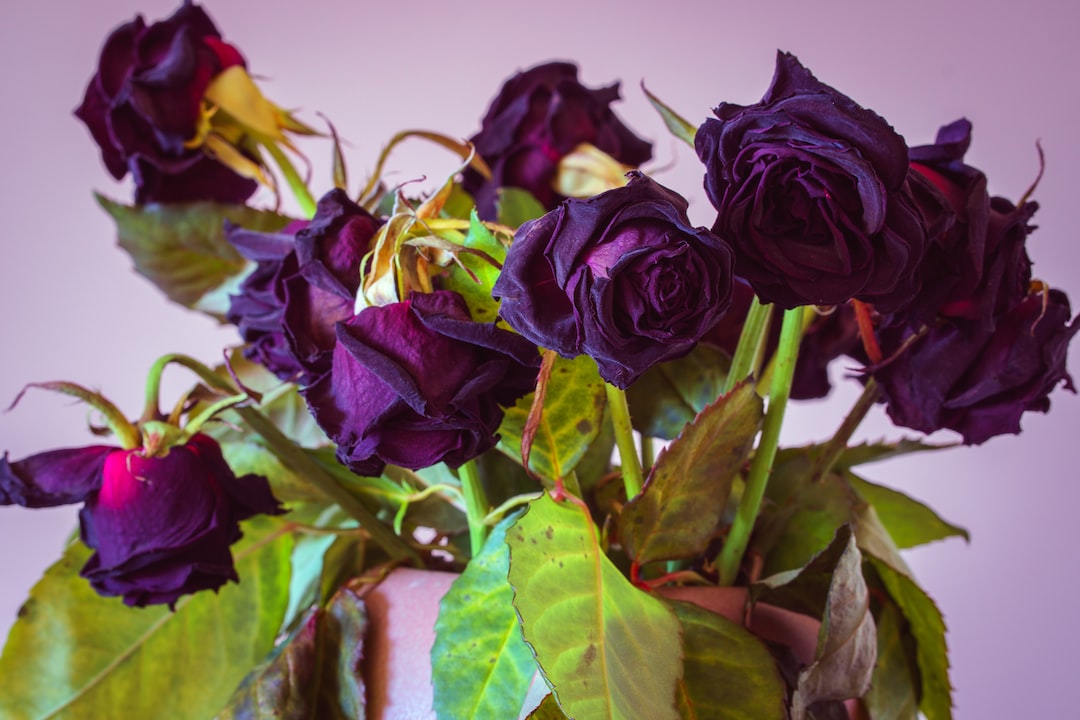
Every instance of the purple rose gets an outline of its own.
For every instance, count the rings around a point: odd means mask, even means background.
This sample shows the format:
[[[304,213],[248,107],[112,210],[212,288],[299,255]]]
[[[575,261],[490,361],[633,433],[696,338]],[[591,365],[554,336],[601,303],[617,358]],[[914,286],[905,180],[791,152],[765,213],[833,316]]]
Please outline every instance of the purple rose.
[[[1075,390],[1066,366],[1067,345],[1080,328],[1078,320],[1070,322],[1071,310],[1065,293],[1050,289],[1046,295],[1031,292],[1008,312],[997,318],[995,328],[989,331],[976,322],[944,320],[893,359],[869,370],[880,384],[890,417],[899,425],[929,433],[945,427],[961,433],[965,444],[981,444],[995,435],[1020,432],[1020,416],[1026,411],[1046,412],[1050,405],[1048,394],[1063,380],[1067,389]],[[911,330],[897,325],[882,332],[882,349],[899,347],[913,335]]]
[[[237,325],[247,345],[245,356],[263,365],[281,379],[307,382],[323,374],[329,367],[330,357],[336,343],[335,325],[352,317],[361,275],[361,262],[382,222],[354,203],[341,190],[333,190],[319,200],[316,214],[310,222],[298,222],[275,234],[254,232],[240,228],[229,228],[227,237],[244,257],[257,262],[256,269],[242,282],[237,295],[232,296],[227,320]]]
[[[492,180],[486,181],[471,168],[464,173],[464,187],[474,197],[481,219],[495,220],[496,191],[503,186],[527,189],[546,209],[553,209],[563,198],[553,188],[560,160],[582,143],[589,143],[626,166],[637,167],[651,159],[651,143],[639,138],[617,118],[609,105],[619,98],[619,83],[592,91],[578,82],[576,65],[552,61],[521,72],[507,80],[488,109],[479,132],[471,138],[480,157],[484,159],[492,171]]]
[[[82,541],[95,551],[80,572],[100,595],[122,596],[127,605],[174,604],[183,595],[219,587],[229,580],[238,581],[229,545],[242,537],[238,522],[258,514],[278,514],[282,511],[265,478],[251,474],[237,478],[225,461],[216,440],[198,434],[182,446],[171,447],[164,456],[147,456],[142,449],[130,450],[99,446],[51,451],[10,463],[5,455],[0,461],[0,503],[39,507],[86,502],[79,515]]]
[[[553,212],[519,227],[492,295],[501,299],[500,315],[526,338],[567,358],[587,353],[597,361],[602,378],[624,389],[655,363],[676,358],[688,352],[707,330],[713,327],[727,308],[732,292],[732,253],[727,244],[704,228],[692,228],[686,215],[687,200],[639,173],[631,173],[629,185],[585,199],[568,199]]]
[[[205,153],[202,147],[189,147],[188,143],[197,137],[202,114],[202,99],[212,79],[225,69],[245,63],[237,49],[221,40],[221,35],[205,12],[191,2],[186,2],[169,18],[147,26],[141,15],[114,30],[104,44],[96,72],[75,115],[85,123],[101,150],[106,169],[118,180],[131,171],[136,184],[136,203],[207,201],[243,203],[257,188],[253,180],[240,176]]]
[[[908,151],[903,139],[883,119],[817,79],[790,54],[779,52],[772,84],[760,102],[746,107],[723,102],[698,130],[695,142],[697,153],[706,166],[705,189],[718,214],[713,231],[733,244],[736,255],[736,273],[750,282],[762,300],[787,308],[808,304],[835,305],[853,298],[873,303],[884,312],[909,302],[919,290],[914,269],[922,257],[928,240],[926,224],[908,185]]]
[[[330,370],[302,392],[316,421],[338,446],[337,458],[359,475],[377,476],[387,463],[412,469],[428,467],[442,461],[455,468],[494,446],[505,408],[534,389],[540,361],[536,346],[523,337],[490,324],[473,322],[464,299],[455,292],[437,291],[429,294],[413,293],[408,300],[385,306],[369,306],[346,322],[339,323]]]

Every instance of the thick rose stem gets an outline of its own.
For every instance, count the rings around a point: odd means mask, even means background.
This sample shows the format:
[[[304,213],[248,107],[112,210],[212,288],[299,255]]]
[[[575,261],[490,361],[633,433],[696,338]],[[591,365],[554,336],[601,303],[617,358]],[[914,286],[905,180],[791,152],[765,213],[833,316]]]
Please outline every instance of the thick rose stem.
[[[737,383],[752,375],[756,378],[759,372],[766,338],[768,334],[772,310],[772,305],[763,305],[755,295],[748,312],[724,387],[724,394],[731,392]]]
[[[643,485],[643,473],[634,438],[629,409],[625,392],[609,383],[605,383],[607,397],[612,419],[617,446],[619,451],[622,475],[628,501],[635,497],[641,492]]]
[[[466,509],[466,516],[469,528],[472,557],[476,557],[480,553],[486,539],[486,527],[484,521],[488,511],[488,503],[480,479],[475,460],[471,460],[461,465],[458,471],[461,483]]]

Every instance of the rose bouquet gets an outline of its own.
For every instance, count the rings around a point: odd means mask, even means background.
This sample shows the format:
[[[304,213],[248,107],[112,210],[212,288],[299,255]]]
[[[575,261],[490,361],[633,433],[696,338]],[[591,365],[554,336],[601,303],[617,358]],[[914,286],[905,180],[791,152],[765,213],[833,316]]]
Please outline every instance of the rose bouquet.
[[[964,161],[973,129],[965,119],[943,126],[934,142],[911,147],[884,119],[817,78],[792,55],[779,52],[772,84],[756,104],[722,103],[699,125],[645,91],[668,131],[694,148],[715,215],[710,228],[693,226],[684,197],[647,173],[653,149],[614,114],[619,87],[586,88],[570,63],[545,63],[509,77],[468,141],[433,131],[404,131],[391,139],[363,185],[350,184],[343,143],[330,123],[308,123],[266,98],[243,57],[201,8],[188,1],[166,20],[124,23],[108,37],[76,116],[86,125],[110,174],[134,182],[132,206],[98,196],[138,270],[174,301],[236,327],[239,341],[220,362],[170,353],[150,367],[142,411],[132,415],[81,383],[48,380],[27,387],[72,395],[97,412],[93,431],[110,441],[0,460],[0,503],[36,507],[81,503],[79,535],[31,593],[0,657],[0,716],[16,718],[75,717],[802,718],[952,716],[944,624],[899,551],[964,532],[912,498],[863,478],[866,463],[940,447],[915,438],[852,445],[859,422],[879,402],[897,426],[926,434],[948,428],[971,446],[1018,430],[1025,411],[1046,412],[1054,387],[1072,387],[1064,359],[1079,326],[1064,293],[1033,279],[1026,244],[1036,203],[990,196],[986,175]],[[830,391],[829,365],[843,356],[862,392],[846,419],[819,444],[779,447],[787,401],[820,398]],[[428,142],[460,164],[431,191],[385,179],[391,150],[405,142]],[[310,180],[301,169],[306,143],[324,143],[335,159],[332,178]],[[165,371],[192,373],[191,390],[165,404],[161,389]],[[418,633],[423,655],[409,659],[388,644]],[[298,218],[279,211],[287,193],[301,210]]]

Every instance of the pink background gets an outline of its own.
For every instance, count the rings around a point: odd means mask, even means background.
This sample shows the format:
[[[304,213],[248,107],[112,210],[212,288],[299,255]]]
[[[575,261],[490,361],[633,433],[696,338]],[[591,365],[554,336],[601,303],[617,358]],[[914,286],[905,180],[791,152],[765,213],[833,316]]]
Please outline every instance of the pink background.
[[[470,134],[504,76],[551,57],[577,60],[588,85],[624,80],[621,114],[639,133],[656,141],[657,178],[691,197],[694,222],[707,225],[713,217],[700,189],[701,168],[691,153],[669,138],[638,88],[639,80],[696,123],[719,101],[754,102],[769,83],[776,47],[793,51],[822,79],[887,117],[912,145],[931,141],[937,126],[966,114],[976,129],[970,161],[988,172],[992,192],[1017,200],[1037,173],[1035,141],[1040,138],[1047,155],[1047,172],[1035,196],[1042,205],[1030,246],[1037,276],[1080,297],[1080,257],[1075,238],[1075,174],[1080,158],[1075,125],[1080,58],[1075,48],[1076,13],[1058,0],[1016,3],[867,2],[680,2],[550,0],[531,4],[502,1],[388,3],[221,0],[208,8],[227,38],[240,46],[269,96],[318,125],[317,110],[329,116],[347,141],[353,188],[364,179],[384,141],[403,127],[429,128],[463,136]],[[139,413],[145,371],[160,354],[180,350],[212,363],[235,333],[166,303],[152,286],[131,272],[129,258],[115,249],[112,223],[93,201],[91,188],[126,201],[130,190],[107,177],[86,130],[69,115],[80,99],[107,31],[141,10],[149,20],[167,15],[175,6],[161,0],[4,3],[0,11],[0,135],[4,160],[0,180],[4,241],[0,256],[0,335],[4,342],[0,405],[6,405],[25,382],[65,378],[101,389],[132,416]],[[1069,717],[1079,623],[1074,613],[1077,565],[1073,524],[1080,497],[1074,451],[1080,399],[1058,390],[1052,416],[1027,415],[1024,436],[997,438],[978,450],[960,449],[870,467],[868,477],[905,489],[972,531],[973,543],[951,540],[908,554],[916,573],[945,613],[952,653],[957,718]],[[0,636],[5,634],[24,595],[59,550],[73,525],[75,510],[37,511],[0,507]],[[85,409],[63,398],[32,391],[15,411],[0,415],[0,446],[17,458],[46,448],[91,444]],[[786,430],[788,443],[822,438],[833,430],[855,395],[850,381],[830,403],[798,406]],[[416,144],[394,155],[400,178],[443,177],[454,165],[440,150]],[[327,146],[309,144],[319,191],[329,187]],[[867,437],[899,436],[879,414],[864,429]],[[169,379],[174,393],[191,381],[178,370]]]

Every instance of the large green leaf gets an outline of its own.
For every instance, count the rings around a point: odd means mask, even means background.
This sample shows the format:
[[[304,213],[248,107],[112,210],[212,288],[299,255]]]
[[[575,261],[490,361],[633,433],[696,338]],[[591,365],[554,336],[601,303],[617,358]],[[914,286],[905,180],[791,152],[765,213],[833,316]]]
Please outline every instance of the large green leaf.
[[[593,360],[585,354],[572,360],[556,358],[547,390],[541,423],[533,442],[530,458],[531,469],[538,474],[552,480],[566,477],[581,460],[600,431],[606,404],[606,393]],[[522,437],[534,395],[528,394],[507,411],[499,431],[502,435],[498,448],[515,460],[520,459]]]
[[[699,343],[689,354],[679,359],[655,365],[626,390],[634,428],[643,434],[670,440],[677,436],[687,424],[722,394],[731,358],[718,348],[706,343]]]
[[[511,553],[509,580],[515,591],[514,603],[521,618],[522,630],[560,704],[570,718],[644,718],[666,720],[680,717],[675,705],[676,686],[682,675],[681,626],[671,609],[660,600],[632,586],[603,553],[596,528],[585,508],[571,501],[559,504],[546,495],[530,504],[528,510],[506,534]]]
[[[513,602],[513,589],[507,580],[509,568],[509,549],[505,540],[506,529],[518,518],[510,515],[493,529],[482,550],[470,563],[443,598],[435,628],[436,638],[432,648],[432,678],[434,689],[434,707],[437,717],[443,720],[456,720],[460,718],[512,718],[519,712],[537,667],[531,651],[524,641]]]
[[[874,507],[877,515],[898,548],[905,549],[954,536],[959,536],[970,542],[970,536],[966,530],[945,521],[929,507],[901,492],[865,480],[848,471],[846,477],[851,486],[860,497]]]
[[[684,676],[680,684],[677,698],[680,711],[684,720],[783,720],[787,717],[785,684],[767,647],[756,637],[740,625],[691,603],[669,601],[683,628],[684,660]]]
[[[763,416],[763,403],[751,384],[744,383],[703,411],[657,458],[642,492],[625,506],[619,522],[620,537],[630,557],[639,563],[692,557],[703,551],[712,537],[730,494],[733,480],[745,463]]]
[[[870,562],[878,574],[888,594],[906,619],[910,634],[915,640],[915,654],[921,681],[919,710],[930,720],[950,720],[952,716],[951,684],[949,678],[949,665],[944,620],[933,600],[904,572],[899,571],[883,560],[868,554]]]
[[[325,609],[313,608],[289,638],[277,648],[271,657],[246,677],[216,720],[364,720],[365,690],[361,669],[367,621],[363,601],[347,586],[336,594]]]
[[[218,593],[202,592],[181,598],[174,613],[163,607],[132,609],[117,598],[100,598],[77,573],[91,552],[83,544],[71,544],[59,562],[51,567],[33,590],[9,636],[0,664],[0,716],[11,720],[131,718],[158,718],[205,720],[220,709],[246,673],[266,656],[282,623],[289,594],[289,561],[293,540],[287,524],[275,519],[257,518],[244,524],[245,537],[232,548],[240,583],[223,586]]]
[[[256,210],[242,205],[220,205],[207,202],[160,205],[125,206],[98,195],[98,202],[113,218],[117,225],[119,245],[131,255],[136,271],[151,281],[173,301],[184,306],[220,315],[227,310],[228,297],[218,293],[209,303],[212,292],[245,270],[246,262],[225,238],[224,224],[226,220],[249,229],[261,231],[276,231],[285,226],[291,219],[269,212]]]
[[[899,610],[891,603],[885,603],[879,611],[876,621],[878,632],[878,655],[869,692],[863,697],[872,720],[918,720],[918,670],[912,661],[912,654],[907,647],[908,633],[907,624]]]

